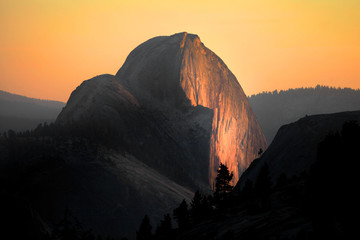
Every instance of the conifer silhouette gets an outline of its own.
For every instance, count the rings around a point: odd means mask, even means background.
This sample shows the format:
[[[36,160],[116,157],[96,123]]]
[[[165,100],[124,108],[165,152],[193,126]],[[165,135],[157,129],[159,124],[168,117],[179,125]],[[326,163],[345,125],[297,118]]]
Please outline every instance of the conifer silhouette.
[[[220,163],[219,169],[216,171],[218,172],[217,174],[215,186],[215,197],[218,198],[219,198],[219,200],[223,199],[226,195],[232,191],[233,187],[231,184],[231,181],[233,177],[233,173],[230,173],[226,165]]]

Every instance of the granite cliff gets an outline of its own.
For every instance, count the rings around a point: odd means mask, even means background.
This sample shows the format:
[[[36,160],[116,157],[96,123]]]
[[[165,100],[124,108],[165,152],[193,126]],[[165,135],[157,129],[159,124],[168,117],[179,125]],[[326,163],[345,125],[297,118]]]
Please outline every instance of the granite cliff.
[[[167,163],[175,164],[181,171],[185,178],[199,186],[211,186],[216,176],[216,171],[220,162],[225,163],[234,174],[233,184],[237,182],[241,174],[257,156],[258,150],[266,148],[266,140],[249,104],[248,100],[236,78],[217,55],[204,46],[197,35],[185,33],[181,33],[170,36],[155,37],[140,45],[131,52],[123,65],[115,76],[109,75],[103,75],[86,81],[73,92],[66,106],[57,119],[58,123],[63,124],[79,121],[92,121],[104,124],[110,124],[122,140],[121,144],[124,149],[150,165],[168,173],[169,167]],[[156,155],[156,164],[151,158]]]

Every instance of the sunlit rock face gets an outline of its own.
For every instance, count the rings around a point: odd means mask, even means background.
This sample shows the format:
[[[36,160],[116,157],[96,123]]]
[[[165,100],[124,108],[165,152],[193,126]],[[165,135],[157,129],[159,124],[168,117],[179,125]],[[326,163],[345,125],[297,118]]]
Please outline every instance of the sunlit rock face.
[[[236,183],[242,173],[256,157],[260,148],[266,149],[266,141],[250,106],[248,100],[236,78],[218,56],[202,44],[198,35],[180,33],[167,37],[157,37],[149,40],[139,46],[131,52],[123,66],[116,75],[118,81],[122,84],[144,105],[156,105],[168,112],[169,109],[180,109],[189,105],[194,106],[200,105],[213,110],[210,144],[209,166],[208,173],[210,186],[212,185],[216,176],[216,171],[220,162],[225,163],[234,174],[233,183]]]
[[[211,147],[209,177],[212,183],[216,176],[216,172],[219,162],[225,163],[234,174],[234,183],[236,183],[240,175],[256,157],[260,148],[266,149],[266,141],[249,104],[248,100],[236,78],[218,56],[208,49],[202,44],[197,36],[186,37],[185,33],[186,40],[184,40],[183,55],[181,67],[180,78],[181,87],[185,92],[192,105],[202,105],[214,110],[214,114],[212,125]]]

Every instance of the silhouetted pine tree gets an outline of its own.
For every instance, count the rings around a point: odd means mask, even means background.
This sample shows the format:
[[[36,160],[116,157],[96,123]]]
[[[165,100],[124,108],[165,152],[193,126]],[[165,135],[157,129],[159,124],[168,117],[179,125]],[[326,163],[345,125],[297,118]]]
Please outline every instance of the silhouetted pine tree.
[[[357,230],[357,225],[353,219],[359,218],[356,210],[360,201],[357,191],[359,179],[358,168],[357,166],[360,159],[358,151],[360,148],[360,127],[357,122],[353,121],[344,124],[340,132],[328,135],[318,146],[318,150],[317,161],[312,167],[306,184],[308,197],[308,204],[309,212],[313,219],[314,229],[317,236],[332,237],[340,239],[349,239]]]
[[[271,190],[272,183],[271,180],[270,176],[269,167],[267,163],[265,163],[260,170],[259,174],[256,181],[254,190],[257,195],[267,195]]]
[[[163,220],[160,221],[160,223],[156,229],[155,235],[157,239],[172,239],[172,226],[171,217],[169,214],[165,214]]]
[[[95,239],[93,235],[90,230],[85,231],[79,221],[73,216],[71,214],[68,208],[69,207],[66,207],[64,213],[64,218],[58,223],[53,231],[52,235],[52,239],[63,240],[93,240]]]
[[[178,208],[176,208],[173,212],[174,217],[178,224],[179,228],[179,229],[183,229],[188,227],[189,223],[189,214],[188,205],[184,199],[181,203]]]
[[[191,218],[194,223],[196,223],[202,220],[208,216],[210,214],[211,208],[210,204],[207,197],[205,195],[201,194],[199,190],[197,190],[192,200],[190,205],[191,207],[190,212]]]
[[[150,221],[147,215],[145,215],[140,225],[139,229],[136,233],[136,239],[139,240],[147,240],[152,239],[152,227],[150,223]]]
[[[231,184],[231,181],[233,177],[233,173],[230,173],[226,165],[220,163],[219,169],[216,171],[218,172],[217,174],[215,186],[215,191],[214,195],[217,201],[223,200],[228,194],[232,191],[233,187]]]

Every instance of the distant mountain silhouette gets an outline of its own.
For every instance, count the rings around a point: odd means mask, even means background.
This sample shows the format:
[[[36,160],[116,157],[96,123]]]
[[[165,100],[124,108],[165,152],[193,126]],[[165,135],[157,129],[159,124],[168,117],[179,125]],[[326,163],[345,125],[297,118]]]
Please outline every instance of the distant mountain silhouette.
[[[65,105],[65,103],[57,101],[43,100],[32,98],[6,92],[0,90],[0,132],[6,131],[10,129],[17,131],[22,131],[32,129],[36,127],[39,123],[46,122],[54,121],[61,110]]]
[[[360,110],[360,90],[356,90],[348,88],[335,88],[317,85],[315,88],[303,88],[291,89],[284,91],[265,92],[250,96],[249,101],[258,120],[261,126],[268,143],[270,144],[279,128],[283,125],[298,120],[298,119],[307,115],[334,113],[339,112]]]

